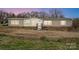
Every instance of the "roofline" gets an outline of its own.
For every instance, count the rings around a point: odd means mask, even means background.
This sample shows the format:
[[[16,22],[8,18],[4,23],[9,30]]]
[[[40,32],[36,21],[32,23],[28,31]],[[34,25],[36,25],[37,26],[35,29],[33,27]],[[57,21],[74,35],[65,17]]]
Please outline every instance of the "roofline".
[[[39,19],[48,20],[53,20],[51,21],[56,20],[71,20],[73,19],[65,18],[45,18],[47,19],[43,18],[39,18]],[[18,20],[27,19],[31,19],[29,18],[21,18],[17,17],[19,18],[8,18],[8,20],[16,19]],[[34,18],[38,18],[36,17],[31,17]]]
[[[17,17],[19,18],[8,18],[9,20],[16,19],[20,20],[23,19],[31,19],[29,18],[21,18]],[[34,18],[34,17],[33,16],[33,18]]]

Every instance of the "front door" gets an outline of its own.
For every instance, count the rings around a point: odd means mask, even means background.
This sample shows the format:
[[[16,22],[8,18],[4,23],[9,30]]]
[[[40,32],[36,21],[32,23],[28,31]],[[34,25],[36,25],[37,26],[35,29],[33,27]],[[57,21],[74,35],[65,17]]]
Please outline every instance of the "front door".
[[[41,30],[42,28],[42,23],[37,23],[37,30]]]

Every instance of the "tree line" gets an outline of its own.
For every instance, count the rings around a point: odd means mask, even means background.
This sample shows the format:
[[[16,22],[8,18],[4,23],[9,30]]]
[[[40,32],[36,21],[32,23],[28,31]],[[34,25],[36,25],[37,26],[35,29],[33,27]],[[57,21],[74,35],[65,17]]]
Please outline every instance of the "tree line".
[[[50,9],[48,13],[43,11],[41,12],[34,11],[30,12],[26,12],[20,13],[17,15],[16,15],[13,13],[9,13],[1,10],[0,13],[0,24],[4,24],[8,23],[7,17],[8,18],[30,18],[34,17],[43,18],[64,18],[63,12],[61,10],[57,9],[51,9],[51,11]]]
[[[20,13],[17,15],[13,14],[15,13],[10,13],[0,10],[0,25],[8,25],[8,18],[30,18],[34,17],[41,18],[65,18],[65,16],[64,16],[62,11],[59,9],[52,9],[47,12],[42,11],[40,12],[34,11],[30,12],[26,12]],[[76,28],[74,29],[79,28],[79,18],[74,18],[73,21],[73,27]]]

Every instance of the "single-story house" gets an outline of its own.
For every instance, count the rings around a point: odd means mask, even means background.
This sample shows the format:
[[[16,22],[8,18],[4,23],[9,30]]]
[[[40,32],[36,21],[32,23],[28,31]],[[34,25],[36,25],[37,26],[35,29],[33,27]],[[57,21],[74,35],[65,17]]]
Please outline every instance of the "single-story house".
[[[37,25],[42,26],[40,25],[45,26],[58,27],[71,27],[72,25],[72,20],[68,19],[61,18],[59,19],[47,18],[49,19],[36,18],[8,18],[8,26],[17,26],[30,27],[36,27]]]

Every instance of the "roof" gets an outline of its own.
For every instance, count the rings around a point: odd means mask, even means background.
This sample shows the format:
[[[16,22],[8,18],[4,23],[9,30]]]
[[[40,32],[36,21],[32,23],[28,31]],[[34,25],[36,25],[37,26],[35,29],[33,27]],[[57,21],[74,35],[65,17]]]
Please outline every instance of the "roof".
[[[73,19],[65,18],[40,18],[38,19],[49,20],[53,20],[51,21],[56,20],[71,20]],[[11,19],[16,20],[16,19],[19,20],[29,19],[31,18],[8,18],[8,20],[13,20]]]
[[[16,19],[19,20],[29,19],[31,18],[8,18],[8,20],[13,20],[11,19],[16,20]]]
[[[71,20],[73,19],[67,18],[42,18],[45,20]]]

